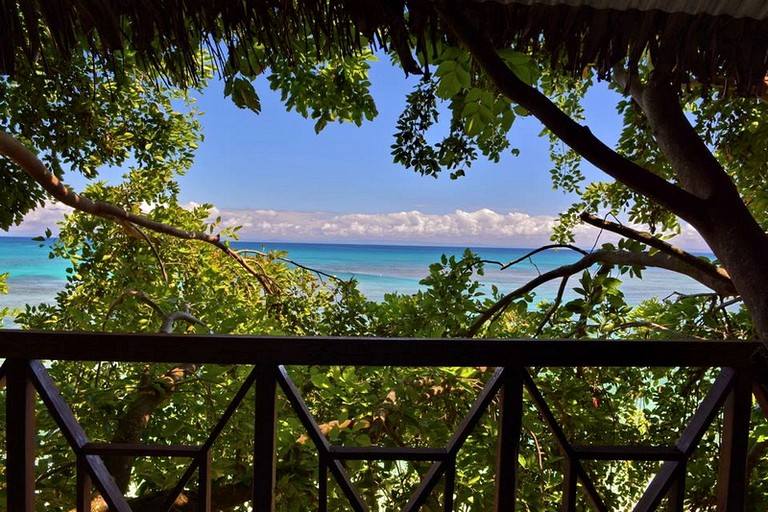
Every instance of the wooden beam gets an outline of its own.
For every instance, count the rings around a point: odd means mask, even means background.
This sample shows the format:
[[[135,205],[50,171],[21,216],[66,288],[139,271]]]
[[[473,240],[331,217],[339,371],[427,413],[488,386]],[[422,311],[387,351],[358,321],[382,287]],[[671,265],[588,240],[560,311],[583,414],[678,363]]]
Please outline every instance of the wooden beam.
[[[736,374],[734,386],[725,403],[724,408],[723,427],[718,479],[717,484],[717,512],[744,512],[746,503],[747,476],[747,459],[749,440],[749,431],[752,402],[752,384],[746,372],[740,371]]]
[[[446,445],[446,449],[450,459],[455,459],[457,453],[481,418],[503,384],[504,368],[497,368],[484,388],[458,426]],[[401,511],[406,512],[416,512],[426,501],[430,493],[448,468],[448,461],[438,461],[431,466],[409,501]]]
[[[326,466],[331,472],[355,512],[367,512],[367,507],[340,461],[333,458],[330,454],[331,446],[323,434],[284,366],[279,366],[277,374],[277,380],[285,395],[318,451],[321,465],[326,461]]]
[[[274,495],[276,472],[275,454],[276,440],[276,408],[277,368],[272,366],[263,366],[258,368],[255,384],[254,450],[253,487],[253,495],[252,508],[261,512],[273,512],[275,506]]]
[[[77,481],[76,512],[91,512],[91,507],[92,481],[83,457],[78,457],[76,466],[77,476],[76,475]]]
[[[588,475],[584,469],[568,439],[535,383],[527,372],[523,376],[525,386],[534,403],[550,429],[567,460],[568,468],[566,478],[567,489],[575,489],[575,479],[572,483],[570,478],[576,478],[581,482],[583,490],[592,507],[601,512],[607,512],[608,508],[602,500]],[[570,499],[566,492],[565,499]],[[576,502],[574,497],[570,502]]]
[[[290,337],[148,334],[82,333],[0,330],[0,358],[133,362],[161,362],[178,363],[179,354],[184,354],[185,359],[202,363],[270,365],[357,365],[380,366],[472,366],[509,367],[532,366],[565,367],[581,366],[672,367],[688,366],[707,367],[748,367],[753,353],[761,346],[758,342],[727,341],[565,340],[535,340],[451,339],[449,343],[443,339],[357,338],[343,337]]]
[[[500,392],[500,402],[501,406],[496,465],[495,497],[494,506],[496,512],[508,511],[512,512],[516,509],[519,445],[522,426],[523,406],[523,380],[520,370],[506,369],[503,379],[503,386]]]
[[[255,382],[257,372],[255,367],[245,380],[232,399],[219,420],[212,430],[207,440],[200,446],[200,450],[210,452],[215,442],[230,420]],[[163,510],[169,510],[199,467],[200,459],[196,458],[190,464],[167,499],[163,506]]]
[[[717,377],[712,387],[694,414],[691,420],[681,434],[676,445],[683,455],[683,459],[679,461],[671,461],[664,463],[634,508],[634,512],[649,512],[655,510],[678,479],[682,467],[690,457],[713,420],[716,416],[734,385],[736,372],[730,368],[725,368]]]
[[[35,512],[35,391],[28,375],[28,361],[16,359],[9,359],[4,363],[6,382],[6,445],[7,467],[6,475],[7,497],[7,509],[16,512]]]

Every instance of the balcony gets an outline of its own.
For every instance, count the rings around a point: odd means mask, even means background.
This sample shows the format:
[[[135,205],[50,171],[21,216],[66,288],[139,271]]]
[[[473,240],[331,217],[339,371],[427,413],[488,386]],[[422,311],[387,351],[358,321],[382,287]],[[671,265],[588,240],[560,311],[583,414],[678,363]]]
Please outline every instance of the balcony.
[[[246,395],[254,402],[252,481],[250,492],[252,511],[275,511],[276,439],[279,430],[277,398],[289,402],[318,455],[318,467],[311,483],[317,487],[317,510],[328,510],[329,485],[335,485],[348,503],[348,510],[365,511],[371,508],[357,488],[349,466],[350,461],[423,461],[429,467],[400,510],[418,511],[438,495],[442,511],[456,510],[454,502],[458,457],[469,436],[491,408],[496,426],[496,462],[491,475],[479,475],[492,481],[494,510],[516,510],[518,482],[523,478],[519,458],[523,414],[535,408],[540,420],[545,423],[563,460],[561,509],[566,510],[610,510],[588,467],[591,461],[654,461],[659,467],[634,505],[635,511],[684,510],[691,483],[686,480],[687,467],[706,432],[716,428],[720,457],[709,461],[712,472],[717,472],[716,509],[724,511],[743,511],[747,505],[747,449],[754,398],[765,414],[768,404],[761,388],[753,382],[753,355],[760,345],[754,342],[722,341],[705,342],[526,340],[317,338],[239,336],[151,335],[12,331],[0,331],[0,357],[6,359],[1,371],[5,384],[6,510],[17,512],[35,511],[36,412],[50,414],[76,459],[76,501],[71,507],[79,511],[90,510],[93,491],[97,490],[112,511],[131,511],[131,501],[123,496],[102,460],[110,456],[173,457],[190,461],[168,500],[153,510],[173,511],[175,497],[186,490],[196,495],[196,510],[211,511],[211,468],[216,456],[214,445]],[[48,361],[103,361],[157,363],[179,363],[181,353],[187,362],[253,367],[228,405],[219,403],[222,413],[203,444],[195,445],[173,444],[116,444],[91,442],[67,404],[67,398],[47,372]],[[286,368],[316,365],[396,367],[489,367],[487,380],[447,441],[437,446],[335,446],[321,429]],[[719,372],[681,430],[671,433],[675,441],[668,444],[579,445],[561,424],[538,385],[535,368],[625,367],[630,368],[717,368]]]

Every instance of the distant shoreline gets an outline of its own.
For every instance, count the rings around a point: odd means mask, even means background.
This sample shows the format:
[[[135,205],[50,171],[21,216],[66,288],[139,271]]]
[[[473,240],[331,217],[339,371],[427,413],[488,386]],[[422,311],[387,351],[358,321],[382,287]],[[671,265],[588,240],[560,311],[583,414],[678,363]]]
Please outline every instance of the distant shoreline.
[[[422,244],[399,241],[385,242],[378,240],[367,242],[330,242],[307,241],[255,240],[239,240],[228,240],[232,244],[263,245],[269,246],[280,245],[286,246],[290,245],[309,246],[333,246],[354,247],[358,248],[365,247],[421,248],[426,249],[447,249],[452,251],[468,249],[473,250],[493,250],[532,251],[543,247],[543,245],[526,247],[522,246],[513,247],[509,246],[476,244],[466,245],[436,244]],[[31,240],[35,237],[4,234],[0,233],[0,239]],[[691,254],[714,259],[715,255],[710,252],[698,251],[686,251]],[[35,242],[44,244],[55,241],[58,237],[53,237],[43,242]],[[550,251],[568,251],[568,248],[554,248]],[[591,251],[592,247],[575,246],[586,251]]]

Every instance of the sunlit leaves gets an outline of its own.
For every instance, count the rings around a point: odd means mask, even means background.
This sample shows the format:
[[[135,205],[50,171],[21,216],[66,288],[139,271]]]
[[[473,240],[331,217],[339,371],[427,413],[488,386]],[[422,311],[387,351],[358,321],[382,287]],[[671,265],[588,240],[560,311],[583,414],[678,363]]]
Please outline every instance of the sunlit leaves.
[[[280,91],[282,100],[288,110],[294,110],[303,116],[315,120],[315,131],[319,132],[330,122],[352,122],[359,126],[365,120],[372,120],[377,114],[375,103],[369,91],[370,82],[368,78],[369,62],[375,58],[370,52],[363,52],[358,55],[341,55],[318,62],[312,49],[305,49],[306,53],[295,53],[292,61],[272,64],[268,78],[271,89]]]
[[[536,85],[541,75],[541,69],[536,59],[531,54],[519,52],[508,48],[498,50],[498,53],[510,69],[513,72],[524,82],[529,85]]]
[[[480,155],[494,162],[498,162],[503,154],[510,146],[508,135],[516,115],[510,101],[496,90],[475,68],[468,53],[456,47],[444,47],[435,59],[436,69],[434,75],[424,77],[408,97],[405,108],[398,121],[392,152],[395,161],[421,174],[435,177],[444,170],[449,171],[451,179],[456,179],[466,174],[467,170]],[[441,137],[435,135],[438,117],[447,108],[449,117],[448,134]]]
[[[420,174],[436,177],[440,170],[438,159],[438,151],[427,141],[427,134],[438,118],[435,83],[427,78],[419,82],[412,92],[407,95],[405,107],[397,122],[397,130],[394,143],[391,147],[394,161],[414,170]]]
[[[442,100],[449,100],[461,92],[469,89],[472,84],[469,53],[460,51],[457,47],[447,47],[439,57],[437,69],[434,74],[439,79],[436,93]]]
[[[261,103],[256,91],[251,82],[242,77],[238,77],[225,83],[224,95],[231,97],[234,104],[241,109],[248,109],[257,114],[261,112]]]

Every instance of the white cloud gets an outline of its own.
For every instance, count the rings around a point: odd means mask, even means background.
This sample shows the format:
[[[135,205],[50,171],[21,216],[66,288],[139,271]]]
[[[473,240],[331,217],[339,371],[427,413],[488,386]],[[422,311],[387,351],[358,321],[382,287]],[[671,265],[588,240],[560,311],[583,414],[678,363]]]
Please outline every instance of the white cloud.
[[[279,211],[270,210],[216,209],[212,217],[221,216],[224,226],[241,225],[240,237],[246,240],[271,241],[337,242],[366,243],[453,244],[509,245],[520,244],[527,246],[545,243],[548,239],[555,221],[553,216],[533,216],[523,213],[513,213],[501,214],[485,208],[470,212],[459,210],[444,214],[431,214],[415,211],[375,214]]]
[[[433,214],[416,211],[408,211],[374,214],[282,211],[258,209],[240,209],[212,208],[211,218],[221,216],[223,226],[242,226],[239,235],[242,240],[261,241],[351,243],[398,243],[416,245],[434,245],[532,247],[547,244],[556,220],[554,215],[532,215],[522,212],[500,213],[486,208],[473,211],[456,210],[446,214]],[[30,212],[20,227],[13,228],[9,234],[19,236],[38,236],[48,227],[55,231],[55,224],[71,209],[60,204],[49,204],[44,208]],[[577,245],[585,247],[616,240],[616,236],[609,233],[602,233],[590,226],[579,226],[576,230]],[[682,234],[672,242],[690,250],[707,250],[696,232],[690,226],[684,225]],[[197,204],[189,203],[190,208]]]
[[[48,201],[44,208],[38,208],[26,214],[23,223],[19,226],[15,226],[11,227],[8,234],[15,236],[30,236],[30,237],[43,235],[46,229],[50,229],[54,234],[58,233],[58,228],[57,223],[63,220],[64,215],[72,211],[70,207],[62,204]]]

